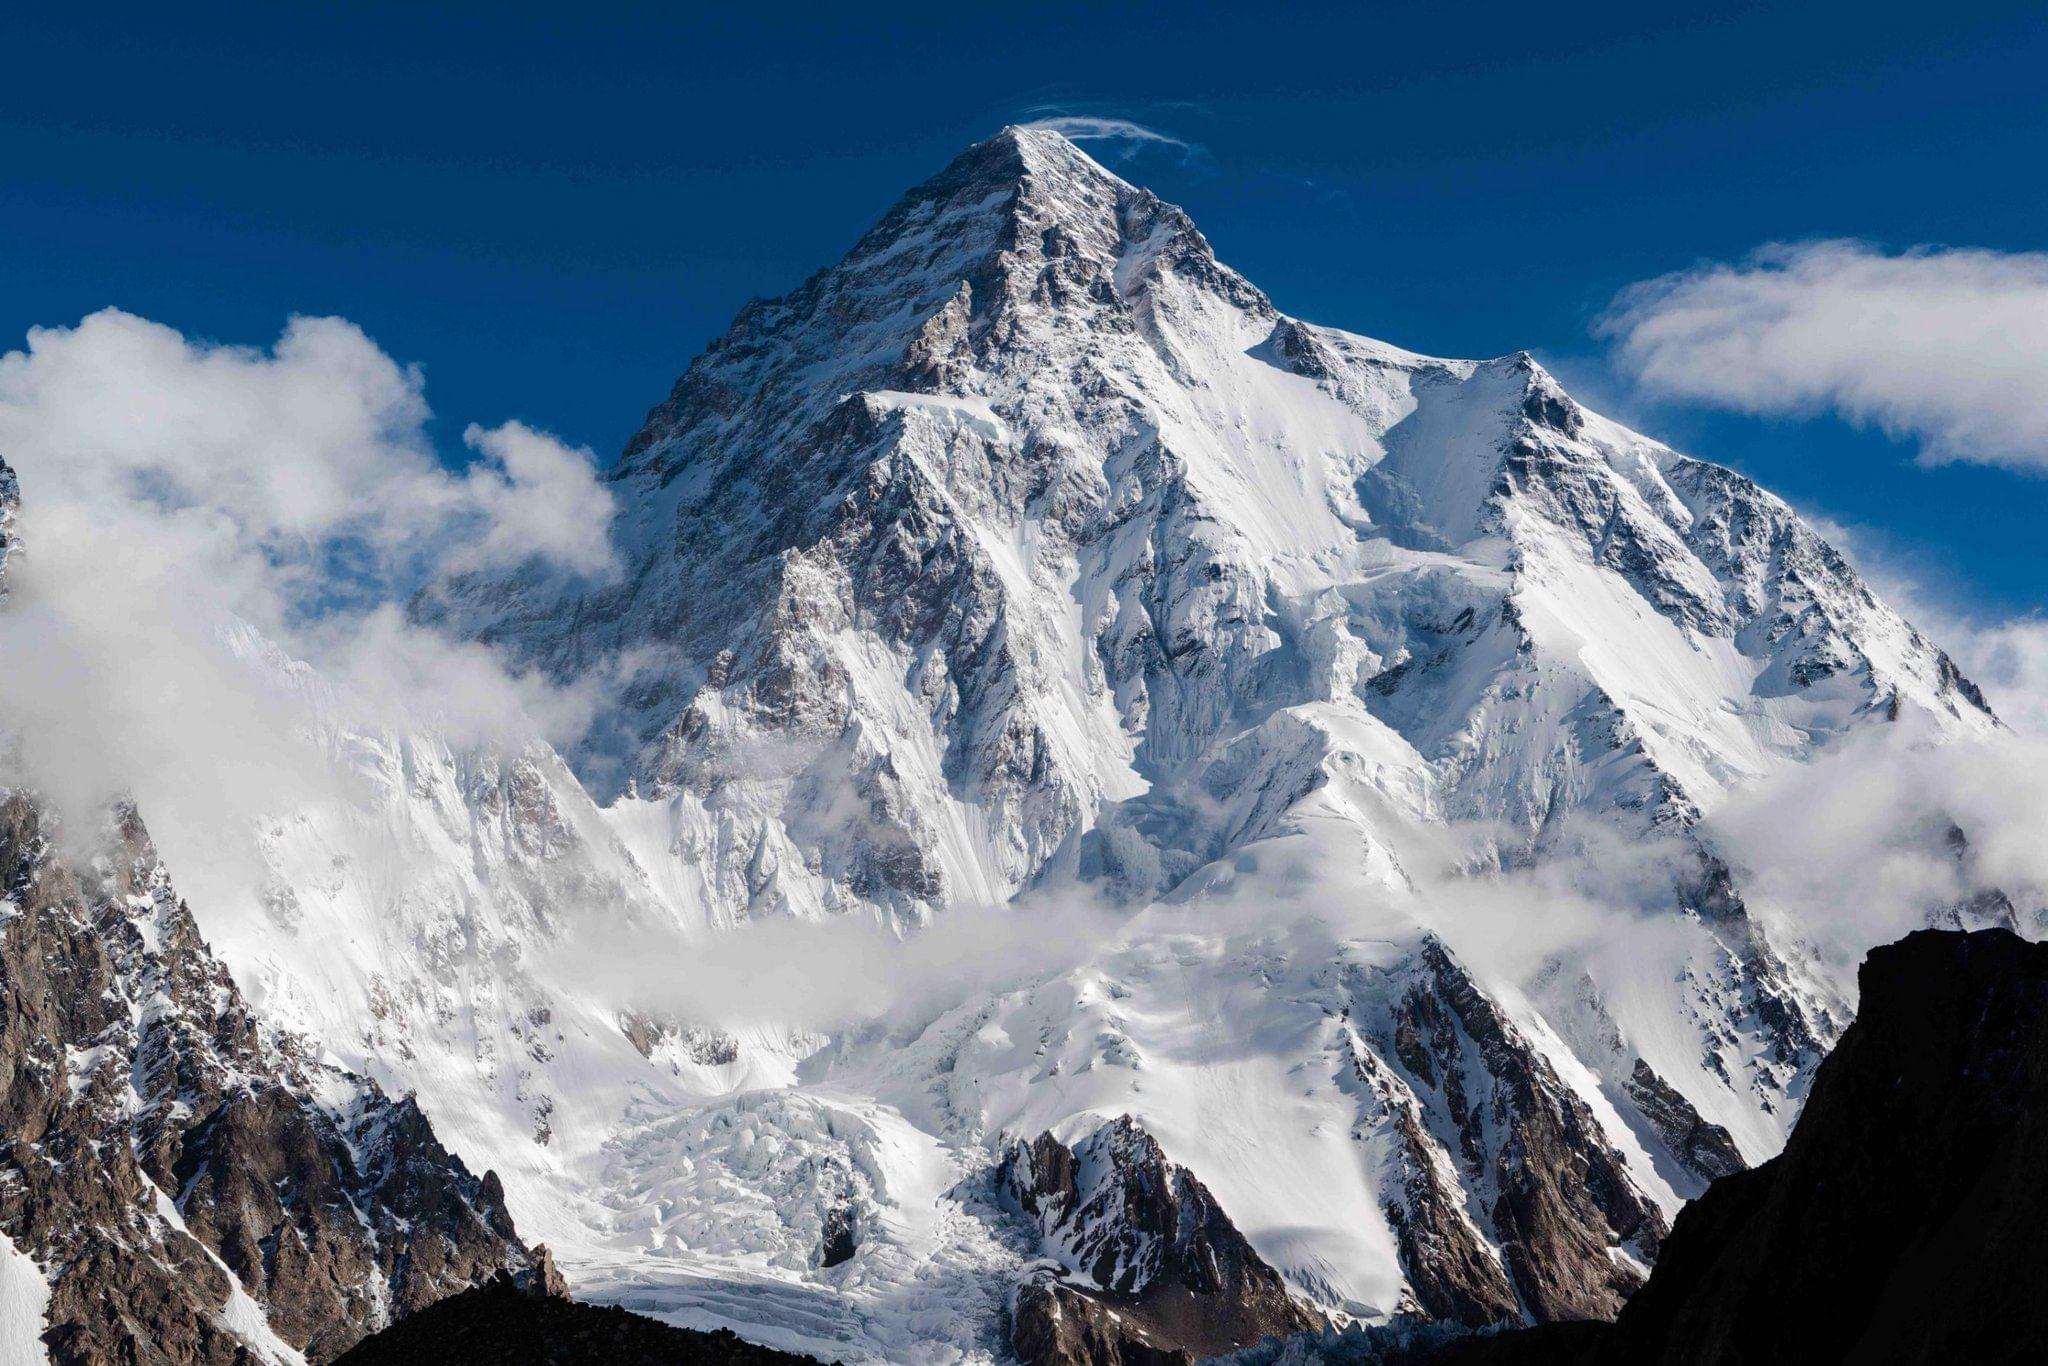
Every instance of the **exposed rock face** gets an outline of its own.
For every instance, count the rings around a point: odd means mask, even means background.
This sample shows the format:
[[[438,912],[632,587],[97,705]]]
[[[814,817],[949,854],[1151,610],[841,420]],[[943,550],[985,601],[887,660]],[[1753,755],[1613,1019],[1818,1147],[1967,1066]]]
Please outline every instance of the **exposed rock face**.
[[[204,943],[132,808],[119,810],[89,856],[70,856],[30,795],[0,793],[0,1127],[0,1232],[45,1267],[52,1281],[45,1342],[62,1361],[235,1362],[299,1352],[324,1361],[389,1321],[509,1268],[526,1275],[533,1263],[516,1236],[495,1177],[473,1178],[438,1142],[413,1102],[386,1098],[370,1083],[307,1060],[293,1039],[266,1037]]]
[[[1642,1059],[1637,1057],[1629,1079],[1628,1093],[1673,1155],[1698,1177],[1709,1182],[1747,1167],[1726,1128],[1704,1121],[1692,1103],[1668,1084]]]
[[[338,1360],[348,1366],[439,1366],[459,1362],[467,1366],[653,1366],[815,1366],[814,1359],[757,1346],[727,1331],[699,1332],[674,1327],[620,1308],[583,1305],[558,1296],[531,1294],[502,1275],[487,1284],[447,1298],[356,1345]]]
[[[1414,1091],[1367,1049],[1361,1048],[1353,1056],[1357,1077],[1378,1099],[1399,1143],[1400,1161],[1392,1165],[1382,1199],[1416,1308],[1432,1318],[1475,1327],[1520,1320],[1522,1309],[1499,1253],[1464,1206],[1464,1189],[1455,1160],[1430,1132],[1428,1117]]]
[[[1106,1125],[1071,1149],[1048,1133],[1008,1151],[997,1171],[997,1185],[1038,1231],[1044,1247],[1074,1278],[1033,1277],[1019,1288],[1013,1312],[1012,1342],[1021,1359],[1033,1366],[1077,1366],[1081,1363],[1122,1362],[1134,1366],[1185,1361],[1308,1328],[1319,1318],[1290,1296],[1277,1273],[1256,1254],[1199,1180],[1167,1159],[1156,1141],[1126,1115]]]
[[[1665,1230],[1662,1215],[1638,1188],[1589,1109],[1439,943],[1431,939],[1408,971],[1392,1015],[1393,1036],[1383,1052],[1397,1062],[1411,1091],[1441,1117],[1435,1131],[1456,1136],[1452,1157],[1478,1198],[1514,1292],[1535,1320],[1610,1318],[1640,1280]],[[1432,1213],[1427,1224],[1412,1218],[1403,1249],[1413,1260],[1410,1277],[1429,1287],[1435,1312],[1471,1322],[1506,1306],[1491,1276],[1434,1197],[1420,1207]]]
[[[1050,1273],[1039,1273],[1018,1284],[1013,1302],[1011,1348],[1024,1366],[1193,1366],[1197,1354],[1176,1343],[1164,1326],[1157,1324],[1137,1305],[1103,1293],[1082,1290]]]

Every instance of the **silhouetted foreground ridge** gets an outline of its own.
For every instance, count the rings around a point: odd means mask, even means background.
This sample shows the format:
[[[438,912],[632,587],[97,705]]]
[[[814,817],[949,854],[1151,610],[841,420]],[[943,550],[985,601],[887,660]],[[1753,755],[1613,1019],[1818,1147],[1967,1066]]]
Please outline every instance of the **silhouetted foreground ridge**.
[[[2048,947],[1994,928],[1971,933],[1925,930],[1870,953],[1861,970],[1859,1016],[1818,1070],[1808,1102],[1783,1153],[1755,1169],[1722,1177],[1678,1215],[1650,1278],[1611,1324],[1571,1324],[1445,1342],[1436,1330],[1357,1332],[1244,1353],[1238,1361],[1310,1366],[1368,1363],[1392,1366],[1744,1366],[1783,1363],[1922,1364],[2048,1361]]]
[[[1627,1306],[1604,1348],[1604,1360],[1639,1362],[1851,1361],[1876,1363],[2048,1360],[2048,948],[2001,929],[1966,933],[1928,930],[1872,952],[1861,969],[1859,1016],[1817,1072],[1812,1093],[1784,1153],[1754,1170],[1725,1177],[1681,1213],[1649,1282]]]
[[[813,1359],[750,1344],[729,1331],[703,1332],[676,1328],[620,1308],[585,1305],[564,1298],[530,1293],[502,1276],[492,1282],[443,1301],[409,1317],[365,1341],[343,1356],[336,1366],[536,1366],[624,1366],[817,1366]]]

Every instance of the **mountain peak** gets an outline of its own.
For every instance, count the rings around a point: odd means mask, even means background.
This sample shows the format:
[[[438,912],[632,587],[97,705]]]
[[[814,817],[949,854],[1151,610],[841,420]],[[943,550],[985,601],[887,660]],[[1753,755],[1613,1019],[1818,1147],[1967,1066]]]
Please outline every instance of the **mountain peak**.
[[[1009,124],[992,136],[969,147],[954,161],[953,166],[977,157],[1004,160],[1022,174],[1048,173],[1086,176],[1129,188],[1127,184],[1092,158],[1076,144],[1054,128],[1040,124]]]
[[[1097,211],[1143,193],[1110,172],[1055,129],[1030,125],[1007,125],[994,135],[966,148],[938,173],[906,193],[848,255],[852,261],[895,242],[905,227],[920,224],[941,213],[1013,217],[1034,209],[1033,217],[1063,218]]]
[[[932,381],[935,346],[958,352],[989,335],[995,317],[1081,337],[1103,331],[1102,308],[1115,312],[1148,292],[1162,271],[1174,271],[1270,323],[1271,305],[1250,284],[1218,263],[1209,244],[1185,212],[1112,174],[1054,129],[1013,124],[966,149],[935,176],[906,192],[842,258],[784,297],[751,302],[684,375],[628,445],[621,472],[652,469],[665,481],[673,467],[667,453],[699,419],[721,425],[746,394],[779,391],[778,413],[822,395],[829,401],[859,389],[923,389]]]
[[[1773,1150],[1844,1013],[1830,967],[1745,903],[1761,880],[1715,850],[1714,803],[1913,709],[1950,734],[1981,730],[1961,676],[1780,501],[1579,406],[1529,355],[1442,361],[1287,317],[1217,258],[1185,213],[1108,173],[1052,130],[1016,127],[978,143],[909,194],[848,254],[785,297],[750,305],[677,384],[618,468],[620,579],[605,585],[477,576],[438,584],[414,609],[590,695],[598,715],[581,752],[516,768],[393,753],[375,775],[423,847],[451,851],[419,892],[401,876],[366,934],[368,892],[329,890],[336,849],[375,869],[386,818],[302,826],[272,844],[287,913],[256,883],[240,903],[250,954],[275,954],[281,920],[321,914],[291,950],[332,993],[333,1039],[418,1042],[390,1071],[430,1079],[500,1170],[521,1171],[588,1273],[695,1313],[694,1287],[736,1276],[768,1289],[755,1323],[809,1323],[834,1357],[904,1361],[912,1336],[993,1342],[1014,1286],[954,1295],[991,1274],[990,1237],[942,1202],[940,1171],[986,1172],[1009,1139],[1049,1133],[1062,1145],[1125,1112],[1239,1218],[1257,1260],[1318,1306],[1375,1317],[1411,1303],[1469,1320],[1611,1312],[1655,1248],[1666,1217],[1711,1171]],[[873,925],[887,935],[1013,901],[1060,956],[1031,956],[916,1000],[928,1030],[863,1025],[813,1046],[838,1008],[778,988],[655,1023],[650,1006],[556,963],[618,924],[675,926],[694,944],[748,921]],[[1459,870],[1587,867],[1656,930],[1653,973],[1575,936],[1537,982],[1460,954],[1473,926]],[[1028,918],[1069,899],[1132,913],[1103,937]],[[1126,1219],[1135,1255],[1180,1215],[1149,1207]],[[631,791],[600,808],[577,779]]]

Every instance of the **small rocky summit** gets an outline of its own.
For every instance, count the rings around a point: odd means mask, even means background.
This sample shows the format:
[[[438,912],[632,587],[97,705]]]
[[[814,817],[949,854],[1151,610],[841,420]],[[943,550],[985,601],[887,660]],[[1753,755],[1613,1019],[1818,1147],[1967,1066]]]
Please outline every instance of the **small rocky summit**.
[[[1321,1319],[1290,1296],[1278,1274],[1258,1256],[1201,1182],[1166,1158],[1158,1143],[1126,1115],[1070,1148],[1049,1133],[1012,1147],[996,1171],[999,1191],[1038,1233],[1042,1250],[1058,1267],[1037,1269],[1018,1287],[1013,1308],[1012,1344],[1020,1360],[1030,1366],[1166,1366],[1320,1326]]]

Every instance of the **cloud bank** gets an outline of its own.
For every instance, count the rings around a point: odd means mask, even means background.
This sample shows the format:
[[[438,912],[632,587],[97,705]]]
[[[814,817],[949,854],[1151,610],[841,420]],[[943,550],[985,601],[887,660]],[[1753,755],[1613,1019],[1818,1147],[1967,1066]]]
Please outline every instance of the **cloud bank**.
[[[126,792],[161,819],[204,819],[227,831],[330,780],[308,730],[309,702],[288,661],[308,660],[323,676],[323,705],[345,722],[434,725],[456,743],[572,737],[590,713],[578,695],[508,671],[487,649],[442,638],[409,622],[396,605],[437,567],[489,568],[543,558],[579,575],[611,573],[611,498],[584,452],[517,422],[465,433],[474,462],[453,470],[434,453],[421,373],[390,358],[355,325],[336,318],[293,318],[269,350],[199,342],[156,323],[110,308],[72,327],[33,330],[24,349],[0,356],[0,451],[20,476],[20,552],[8,565],[7,610],[0,613],[0,714],[8,729],[0,780],[37,786],[73,816]]]
[[[2048,465],[2048,265],[2048,254],[1925,247],[1894,255],[1862,242],[1833,240],[1764,247],[1742,262],[1708,264],[1634,285],[1621,293],[1599,325],[1623,367],[1652,395],[1764,415],[1834,414],[1918,443],[1924,462],[1970,461],[2037,471]]]

